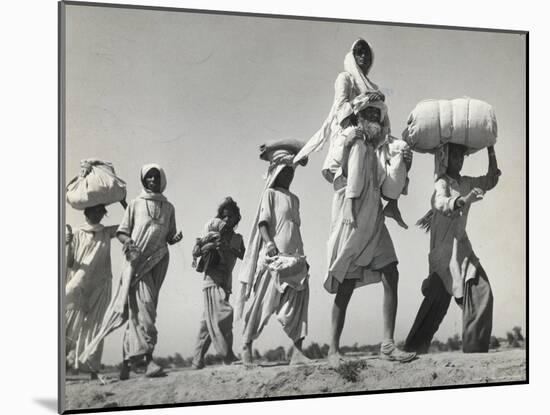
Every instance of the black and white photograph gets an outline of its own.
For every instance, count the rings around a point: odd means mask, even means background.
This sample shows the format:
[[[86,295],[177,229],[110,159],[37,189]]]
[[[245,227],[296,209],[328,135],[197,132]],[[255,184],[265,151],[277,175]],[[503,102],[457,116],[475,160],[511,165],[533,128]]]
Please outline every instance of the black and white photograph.
[[[159,407],[482,386],[528,383],[528,31],[417,25],[374,21],[71,2],[59,2],[59,301],[59,407],[62,412]]]

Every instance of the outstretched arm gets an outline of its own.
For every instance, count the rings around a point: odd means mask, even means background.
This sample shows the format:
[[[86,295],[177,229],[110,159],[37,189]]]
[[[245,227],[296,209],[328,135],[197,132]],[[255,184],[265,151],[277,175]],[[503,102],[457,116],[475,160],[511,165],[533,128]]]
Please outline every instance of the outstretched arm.
[[[451,196],[448,183],[443,179],[438,179],[435,184],[435,191],[433,201],[433,208],[447,216],[451,215],[454,210],[462,208],[464,205],[482,200],[484,194],[483,190],[477,187],[472,188],[470,192],[465,196]]]

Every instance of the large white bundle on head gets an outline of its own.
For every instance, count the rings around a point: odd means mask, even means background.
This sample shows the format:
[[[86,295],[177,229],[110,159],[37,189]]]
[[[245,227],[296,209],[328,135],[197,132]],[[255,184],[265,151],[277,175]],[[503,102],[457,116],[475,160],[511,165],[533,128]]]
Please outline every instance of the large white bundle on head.
[[[126,196],[126,183],[116,175],[113,164],[94,159],[89,159],[81,161],[82,173],[71,180],[68,184],[66,190],[66,199],[70,206],[78,210],[83,210],[89,207],[102,204],[107,205],[125,200]]]
[[[466,97],[450,100],[426,100],[419,102],[409,115],[406,128],[403,132],[403,138],[413,150],[424,153],[426,152],[433,153],[442,145],[449,143],[464,145],[468,148],[468,153],[472,153],[496,143],[497,133],[497,123],[493,108],[490,104],[483,101]]]

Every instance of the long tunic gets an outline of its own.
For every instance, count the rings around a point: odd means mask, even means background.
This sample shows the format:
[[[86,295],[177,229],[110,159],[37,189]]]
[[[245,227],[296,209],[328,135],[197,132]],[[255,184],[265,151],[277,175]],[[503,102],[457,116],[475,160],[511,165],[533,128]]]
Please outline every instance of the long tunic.
[[[397,260],[392,241],[385,225],[381,199],[381,191],[380,187],[385,177],[385,170],[383,166],[384,158],[380,151],[381,147],[377,149],[363,140],[356,140],[351,147],[349,156],[347,177],[335,183],[335,193],[333,199],[331,228],[328,246],[329,269],[324,284],[325,289],[331,293],[336,293],[339,285],[345,278],[352,278],[356,280],[356,287],[381,281],[380,269]],[[354,199],[356,228],[343,223],[343,216],[345,199]]]
[[[77,356],[84,350],[99,330],[103,318],[111,297],[111,290],[112,278],[110,248],[111,240],[114,236],[116,227],[108,227],[98,224],[93,226],[85,225],[74,232],[72,241],[73,265],[68,271],[68,278],[66,286],[66,308],[65,312],[66,324],[67,351],[74,350]],[[102,351],[102,342],[89,361],[89,365],[84,369],[90,369],[97,372],[100,367]],[[74,365],[78,370],[80,363],[76,358]]]
[[[244,320],[244,339],[245,343],[257,338],[268,321],[271,315],[275,314],[288,336],[295,341],[306,336],[307,332],[307,313],[309,298],[309,287],[306,269],[299,273],[303,278],[288,278],[281,282],[276,273],[263,264],[266,255],[263,247],[259,260],[262,264],[258,264],[256,276],[253,285],[252,296]],[[266,223],[271,234],[274,242],[281,254],[285,254],[293,256],[303,256],[304,252],[303,243],[300,231],[299,198],[288,190],[276,188],[270,188],[265,191],[261,203],[258,223]]]
[[[167,241],[174,237],[176,233],[175,210],[172,204],[166,200],[156,200],[140,197],[130,202],[117,232],[129,235],[141,251],[140,258],[147,258],[162,250],[167,251],[160,259],[156,257],[154,266],[149,270],[141,275],[139,281],[131,286],[128,295],[128,320],[123,342],[123,350],[124,358],[138,357],[148,353],[152,353],[157,341],[156,314],[159,292],[167,271],[169,260],[169,255],[167,249]],[[126,261],[124,267],[129,267],[130,263]]]
[[[430,244],[429,263],[430,273],[435,272],[440,276],[447,291],[456,298],[461,298],[464,294],[464,283],[476,276],[479,261],[474,252],[466,231],[467,220],[471,204],[465,204],[461,209],[454,209],[456,201],[459,197],[467,195],[473,188],[478,187],[487,191],[489,187],[489,180],[488,176],[473,177],[461,176],[458,181],[446,175],[444,175],[435,182],[435,189],[432,199],[432,207],[434,211],[430,229]]]

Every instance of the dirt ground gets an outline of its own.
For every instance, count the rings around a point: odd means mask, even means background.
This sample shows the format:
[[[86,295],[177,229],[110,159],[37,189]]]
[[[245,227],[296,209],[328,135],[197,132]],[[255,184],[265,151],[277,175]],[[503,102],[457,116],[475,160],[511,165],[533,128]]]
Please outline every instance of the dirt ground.
[[[145,378],[139,374],[132,373],[130,380],[120,382],[115,374],[106,375],[106,384],[102,385],[99,381],[69,379],[66,383],[66,409],[98,408],[178,403],[286,396],[350,392],[438,386],[522,381],[526,379],[526,350],[514,349],[481,354],[443,353],[424,355],[410,363],[402,364],[384,361],[374,356],[355,356],[357,377],[351,380],[329,366],[325,360],[319,360],[303,366],[289,366],[285,364],[271,364],[248,369],[241,365],[223,366],[213,366],[197,371],[187,369],[169,370],[165,377],[152,379]]]

